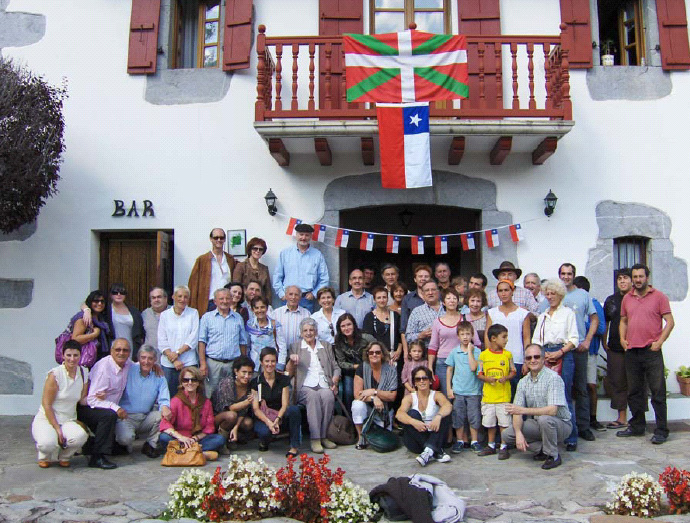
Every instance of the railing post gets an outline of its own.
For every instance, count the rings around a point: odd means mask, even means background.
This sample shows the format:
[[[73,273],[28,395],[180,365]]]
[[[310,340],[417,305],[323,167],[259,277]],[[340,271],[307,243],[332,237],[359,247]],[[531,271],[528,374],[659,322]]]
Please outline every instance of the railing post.
[[[481,41],[478,46],[478,54],[479,86],[479,106],[482,110],[486,108],[485,88],[485,67],[484,62],[485,44]]]
[[[345,46],[341,45],[341,67],[342,71],[341,78],[341,100],[340,109],[347,109],[347,88],[346,75],[345,56],[344,47]]]
[[[298,110],[298,101],[297,97],[298,87],[298,65],[299,43],[293,43],[292,48],[293,59],[292,72],[293,70],[292,79],[292,97],[291,110]]]
[[[276,51],[276,63],[275,67],[276,77],[276,89],[275,106],[275,110],[278,111],[282,110],[282,101],[281,97],[282,87],[282,65],[283,43],[277,43],[275,47]]]
[[[552,108],[551,96],[550,75],[551,62],[550,51],[550,45],[547,41],[543,45],[544,63],[545,85],[545,91],[546,95],[545,100],[545,109],[548,110]]]
[[[332,45],[329,41],[325,45],[326,69],[325,82],[325,86],[326,91],[324,100],[325,102],[325,109],[329,111],[332,107],[331,94],[331,65]]]
[[[261,24],[258,28],[259,32],[257,39],[257,55],[258,59],[257,68],[257,99],[255,103],[255,121],[264,121],[265,108],[264,91],[265,50],[265,25]]]
[[[528,108],[531,110],[536,110],[536,102],[534,94],[534,62],[533,58],[534,52],[534,45],[532,42],[528,42],[527,46],[528,64],[528,76],[529,98]]]
[[[511,42],[510,46],[512,58],[512,84],[513,92],[512,109],[520,109],[520,104],[518,94],[518,78],[517,47],[517,43]]]
[[[564,120],[572,120],[572,105],[569,92],[570,88],[569,81],[569,64],[568,57],[569,51],[561,45],[562,55],[561,65],[562,71],[562,76],[563,80],[561,89],[562,97],[562,103],[564,115],[563,116]],[[567,30],[567,24],[560,24],[561,34],[561,44],[565,39],[564,34]]]
[[[309,91],[308,110],[315,110],[314,93],[314,85],[315,57],[315,44],[313,41],[309,43]]]
[[[495,42],[494,45],[495,67],[497,99],[496,108],[503,110],[503,97],[502,74],[502,46],[500,42]]]

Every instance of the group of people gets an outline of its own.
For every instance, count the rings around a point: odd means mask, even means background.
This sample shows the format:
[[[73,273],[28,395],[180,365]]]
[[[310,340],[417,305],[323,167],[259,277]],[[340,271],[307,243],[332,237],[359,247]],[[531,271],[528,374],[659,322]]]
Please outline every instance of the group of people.
[[[358,432],[357,450],[368,448],[364,422],[372,415],[376,424],[401,431],[404,443],[421,465],[452,460],[445,449],[457,454],[469,448],[484,456],[510,457],[510,446],[533,451],[545,470],[561,465],[558,444],[576,451],[578,438],[595,440],[592,430],[606,430],[596,419],[597,345],[607,350],[608,374],[613,391],[611,402],[619,417],[607,426],[623,437],[645,434],[646,387],[650,388],[657,421],[652,443],[662,443],[668,438],[662,348],[674,325],[667,297],[649,285],[649,269],[641,264],[617,272],[617,290],[602,306],[588,294],[589,284],[568,262],[559,267],[559,279],[543,281],[532,272],[516,285],[522,271],[506,260],[493,273],[498,286],[486,295],[486,275],[452,276],[447,263],[414,266],[414,287],[409,293],[393,263],[382,266],[379,286],[372,266],[349,273],[349,290],[339,295],[331,288],[324,256],[310,244],[313,228],[305,223],[296,225],[296,244],[282,251],[271,279],[268,267],[260,261],[267,248],[266,241],[253,237],[247,244],[247,260],[239,262],[223,250],[226,237],[222,228],[210,231],[211,250],[197,258],[187,284],[175,287],[170,307],[166,290],[156,287],[149,294],[151,306],[141,313],[127,303],[124,285],[113,285],[107,298],[100,290],[91,292],[69,325],[73,338],[62,346],[62,363],[47,374],[41,406],[32,426],[41,468],[57,464],[66,468],[76,451],[90,455],[89,466],[108,470],[117,466],[108,456],[132,452],[136,437],[145,439],[141,452],[151,458],[160,457],[171,440],[187,447],[198,443],[209,460],[257,436],[263,452],[281,432],[289,434],[288,456],[298,454],[304,425],[314,454],[338,446],[326,436],[340,396]],[[96,343],[98,360],[90,369],[81,364],[86,343]],[[273,310],[273,294],[284,303]],[[625,418],[628,406],[633,414],[629,424]]]

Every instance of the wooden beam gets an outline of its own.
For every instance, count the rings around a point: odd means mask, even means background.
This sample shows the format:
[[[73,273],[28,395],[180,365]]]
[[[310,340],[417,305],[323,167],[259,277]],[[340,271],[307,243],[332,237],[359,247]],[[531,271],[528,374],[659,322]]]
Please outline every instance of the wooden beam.
[[[322,166],[332,166],[332,154],[328,142],[326,138],[314,138],[315,150],[317,156]]]
[[[463,156],[465,148],[465,137],[455,136],[452,140],[449,151],[448,156],[448,165],[458,165],[460,162]]]
[[[375,164],[375,154],[374,141],[372,137],[362,137],[361,140],[362,160],[364,165],[371,166]]]
[[[279,166],[289,166],[290,160],[290,155],[283,143],[282,139],[278,138],[270,138],[268,143],[269,147],[269,152],[277,162]]]
[[[537,147],[532,154],[532,163],[535,165],[541,165],[556,151],[557,145],[557,137],[546,137]]]
[[[512,136],[503,136],[499,138],[490,154],[490,165],[501,165],[511,150],[512,144]]]

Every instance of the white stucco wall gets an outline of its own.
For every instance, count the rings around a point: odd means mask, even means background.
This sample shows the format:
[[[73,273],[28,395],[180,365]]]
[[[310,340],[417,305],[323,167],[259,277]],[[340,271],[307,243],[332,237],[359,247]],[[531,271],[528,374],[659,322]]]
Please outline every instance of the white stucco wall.
[[[290,168],[280,168],[253,127],[256,92],[254,55],[251,69],[234,73],[227,97],[216,103],[158,107],[144,101],[145,77],[126,75],[130,7],[127,1],[13,0],[7,9],[47,15],[47,33],[41,41],[28,47],[3,49],[3,54],[19,60],[55,84],[67,77],[69,94],[65,107],[67,148],[58,195],[47,202],[38,221],[38,232],[24,242],[0,242],[0,276],[35,279],[33,302],[25,309],[0,309],[1,355],[27,361],[34,367],[34,396],[0,396],[0,414],[33,413],[39,405],[44,373],[53,366],[54,341],[87,293],[98,284],[98,245],[92,230],[175,229],[175,283],[186,283],[194,258],[208,249],[208,231],[215,226],[247,229],[248,236],[261,235],[270,246],[264,261],[272,268],[281,249],[290,243],[283,218],[268,216],[263,197],[270,186],[277,195],[280,212],[311,221],[323,215],[323,190],[334,178],[373,170],[362,166],[361,156],[335,155],[333,167],[321,167],[315,155],[293,155]],[[447,150],[434,150],[432,162],[436,168],[491,180],[498,186],[498,210],[511,212],[516,223],[543,217],[543,198],[550,188],[560,197],[554,217],[524,224],[526,240],[517,247],[520,267],[544,277],[555,276],[559,263],[568,260],[584,273],[588,250],[596,245],[597,231],[594,208],[602,200],[645,203],[667,212],[673,223],[672,239],[677,257],[690,259],[690,241],[685,234],[689,221],[680,189],[687,169],[688,155],[685,141],[690,72],[672,73],[673,93],[661,100],[593,102],[585,84],[585,71],[570,72],[575,128],[559,142],[557,152],[542,166],[533,166],[528,155],[510,155],[501,167],[490,166],[486,157],[467,153],[458,167],[447,166]],[[285,0],[257,0],[256,24],[266,24],[271,35],[318,34],[317,0],[294,2],[295,9],[287,9]],[[502,0],[503,33],[557,33],[559,21],[558,0]],[[684,343],[690,336],[687,300],[672,303],[677,326],[665,348],[666,364],[671,370],[689,363]],[[113,199],[154,201],[156,218],[112,218]],[[670,390],[678,390],[674,379],[669,379]]]

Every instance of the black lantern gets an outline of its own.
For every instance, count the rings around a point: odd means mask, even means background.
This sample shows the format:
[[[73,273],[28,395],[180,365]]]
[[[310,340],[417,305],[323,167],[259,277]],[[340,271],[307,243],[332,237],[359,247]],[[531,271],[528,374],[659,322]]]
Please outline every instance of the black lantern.
[[[550,190],[546,197],[544,199],[545,204],[544,213],[549,218],[553,213],[555,209],[556,205],[558,199],[554,193]]]
[[[404,228],[408,228],[411,223],[413,216],[414,218],[414,213],[406,208],[404,210],[398,213],[398,215]]]
[[[277,197],[272,191],[272,189],[269,189],[264,198],[268,209],[268,213],[272,216],[275,216],[277,213],[277,208],[276,203]]]

